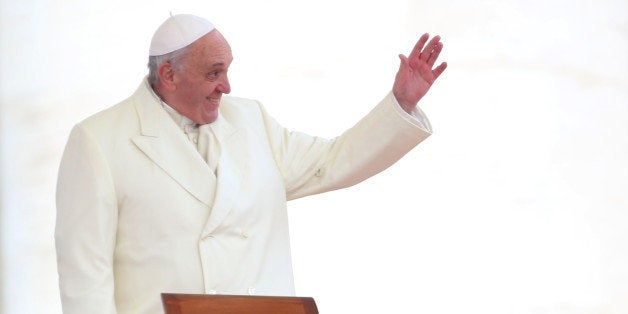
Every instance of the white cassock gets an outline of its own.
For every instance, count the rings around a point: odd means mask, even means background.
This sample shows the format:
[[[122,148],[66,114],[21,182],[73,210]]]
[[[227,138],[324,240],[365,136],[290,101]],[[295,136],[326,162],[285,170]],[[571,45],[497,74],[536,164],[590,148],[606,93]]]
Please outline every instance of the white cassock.
[[[286,200],[351,186],[385,169],[431,134],[429,122],[417,107],[414,117],[402,111],[391,93],[357,124],[335,139],[324,139],[286,130],[273,120],[256,101],[225,96],[221,102],[219,119],[210,125],[219,143],[220,153],[215,175],[192,143],[163,108],[145,80],[130,98],[77,124],[71,132],[60,166],[57,190],[57,209],[56,242],[62,301],[64,313],[163,313],[160,297],[161,292],[278,295],[294,295]]]

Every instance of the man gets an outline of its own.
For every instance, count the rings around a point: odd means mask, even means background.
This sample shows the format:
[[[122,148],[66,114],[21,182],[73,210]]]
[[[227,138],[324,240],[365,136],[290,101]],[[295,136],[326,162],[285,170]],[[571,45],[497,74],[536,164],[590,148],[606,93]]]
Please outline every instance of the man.
[[[71,132],[60,167],[57,190],[57,210],[56,241],[62,302],[64,313],[157,313],[162,311],[160,296],[161,292],[280,295],[294,295],[286,206],[286,200],[351,186],[387,168],[430,134],[429,122],[416,105],[446,66],[445,62],[432,68],[443,46],[436,36],[427,44],[428,34],[422,36],[408,58],[401,55],[401,65],[391,93],[356,125],[335,139],[324,139],[286,130],[275,122],[257,101],[224,96],[231,91],[227,74],[233,58],[229,44],[210,22],[192,15],[175,15],[166,20],[154,34],[149,53],[149,76],[130,98],[77,124]]]

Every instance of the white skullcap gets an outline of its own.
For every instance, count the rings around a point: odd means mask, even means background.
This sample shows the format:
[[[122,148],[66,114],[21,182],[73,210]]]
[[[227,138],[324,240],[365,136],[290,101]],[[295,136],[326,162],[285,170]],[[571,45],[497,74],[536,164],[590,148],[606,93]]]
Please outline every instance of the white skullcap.
[[[215,29],[214,25],[205,19],[200,17],[188,14],[179,14],[170,17],[160,25],[160,26],[155,32],[151,41],[149,52],[149,56],[157,56],[166,54],[177,50],[187,46],[211,31]]]

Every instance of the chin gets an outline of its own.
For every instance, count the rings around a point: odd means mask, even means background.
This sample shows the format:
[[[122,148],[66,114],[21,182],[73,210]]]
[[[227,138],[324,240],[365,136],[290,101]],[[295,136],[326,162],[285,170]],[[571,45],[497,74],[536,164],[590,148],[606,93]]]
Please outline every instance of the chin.
[[[204,123],[201,124],[207,124],[215,122],[218,118],[219,115],[217,110],[215,113],[207,115],[205,115],[201,118]]]

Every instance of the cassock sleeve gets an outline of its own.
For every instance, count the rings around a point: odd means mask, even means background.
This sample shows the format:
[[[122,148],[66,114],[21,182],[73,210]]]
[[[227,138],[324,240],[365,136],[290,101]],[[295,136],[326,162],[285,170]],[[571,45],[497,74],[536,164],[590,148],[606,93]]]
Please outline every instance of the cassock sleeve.
[[[275,159],[286,183],[287,198],[292,199],[351,186],[360,182],[388,168],[431,134],[431,127],[427,118],[421,110],[417,107],[412,114],[408,114],[400,108],[393,94],[389,93],[372,111],[340,136],[333,139],[325,139],[287,130],[279,125],[265,114],[265,123]]]
[[[57,209],[55,239],[62,305],[64,314],[82,313],[116,313],[114,294],[113,260],[117,223],[117,203],[108,164],[90,133],[79,124],[72,130],[61,161],[58,178],[56,201]]]

